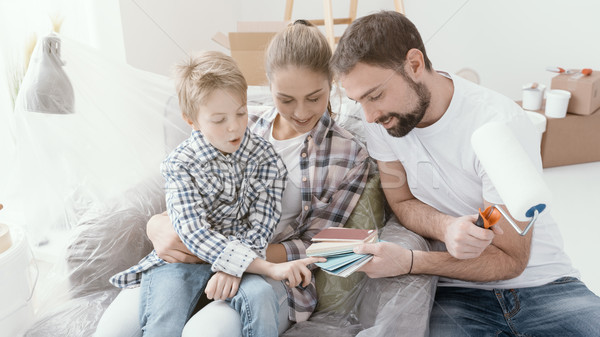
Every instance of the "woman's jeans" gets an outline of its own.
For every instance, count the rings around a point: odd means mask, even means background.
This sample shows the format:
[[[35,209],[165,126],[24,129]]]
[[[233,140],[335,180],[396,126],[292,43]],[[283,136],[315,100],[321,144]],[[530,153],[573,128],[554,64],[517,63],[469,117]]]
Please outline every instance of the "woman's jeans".
[[[454,287],[438,287],[430,321],[430,336],[471,336],[475,337],[490,336],[600,336],[600,298],[592,293],[582,282],[575,278],[566,277],[542,286],[516,289],[500,289],[488,290]]]

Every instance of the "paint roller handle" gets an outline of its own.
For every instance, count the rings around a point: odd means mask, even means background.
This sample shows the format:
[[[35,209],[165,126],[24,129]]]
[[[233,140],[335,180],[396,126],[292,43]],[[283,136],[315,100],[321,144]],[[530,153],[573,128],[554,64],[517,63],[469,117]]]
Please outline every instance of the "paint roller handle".
[[[531,208],[527,214],[527,216],[531,219],[524,229],[522,231],[519,227],[509,216],[506,212],[500,209],[498,205],[489,206],[482,212],[480,208],[478,218],[475,223],[478,227],[488,229],[495,225],[499,221],[501,217],[504,217],[513,228],[517,231],[519,235],[523,236],[527,234],[537,219],[539,214],[545,209],[546,205],[545,204],[541,204]]]
[[[474,224],[482,228],[488,229],[496,224],[500,219],[502,215],[495,206],[488,206],[483,212],[480,207],[479,212],[478,218]]]

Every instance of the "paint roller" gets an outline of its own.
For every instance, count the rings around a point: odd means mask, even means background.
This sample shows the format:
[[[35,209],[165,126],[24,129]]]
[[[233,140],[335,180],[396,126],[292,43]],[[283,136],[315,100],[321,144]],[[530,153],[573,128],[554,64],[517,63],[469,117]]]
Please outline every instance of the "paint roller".
[[[483,228],[490,228],[503,216],[521,236],[526,235],[532,227],[539,214],[545,210],[550,203],[551,193],[544,180],[519,142],[506,124],[499,122],[490,122],[477,129],[471,137],[472,146],[483,167],[513,218],[524,222],[529,221],[526,227],[522,230],[503,209],[496,205],[490,206],[483,210],[479,209],[479,216],[475,224]]]
[[[6,251],[11,247],[12,243],[9,227],[6,224],[0,223],[0,254],[1,254]],[[4,209],[2,204],[0,204],[0,205],[0,210]]]

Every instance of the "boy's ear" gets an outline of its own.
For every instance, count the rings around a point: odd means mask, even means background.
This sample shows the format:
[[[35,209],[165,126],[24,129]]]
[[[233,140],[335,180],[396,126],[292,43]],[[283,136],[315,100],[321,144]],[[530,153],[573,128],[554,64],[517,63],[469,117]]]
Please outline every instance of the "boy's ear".
[[[193,122],[186,114],[182,112],[182,117],[186,123],[188,123],[191,127],[192,125],[192,128],[196,129]]]

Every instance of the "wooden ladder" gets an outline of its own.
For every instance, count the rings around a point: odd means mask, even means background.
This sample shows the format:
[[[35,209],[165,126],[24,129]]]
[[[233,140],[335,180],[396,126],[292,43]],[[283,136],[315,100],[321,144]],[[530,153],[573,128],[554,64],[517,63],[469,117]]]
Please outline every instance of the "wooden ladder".
[[[334,35],[334,25],[349,25],[356,19],[357,11],[357,6],[358,0],[350,0],[350,6],[348,18],[333,18],[332,4],[332,0],[323,0],[323,7],[324,19],[310,20],[308,21],[317,26],[324,26],[326,37],[333,51],[340,38]],[[294,0],[286,0],[284,19],[286,21],[291,21],[294,2]],[[405,13],[404,9],[403,0],[394,0],[395,11],[403,14]]]

